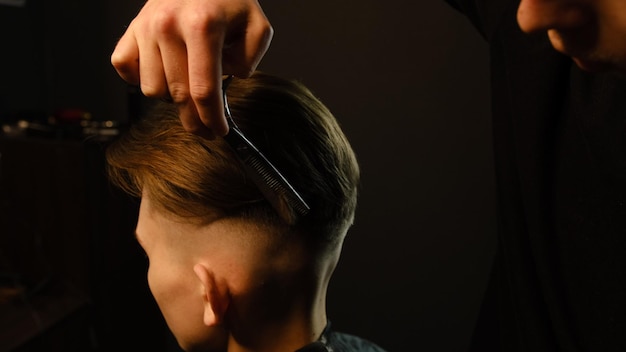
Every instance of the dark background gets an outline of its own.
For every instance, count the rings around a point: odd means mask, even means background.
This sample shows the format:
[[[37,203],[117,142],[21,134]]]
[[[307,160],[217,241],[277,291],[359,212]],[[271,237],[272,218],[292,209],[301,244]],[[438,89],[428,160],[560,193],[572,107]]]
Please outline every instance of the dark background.
[[[353,145],[362,167],[362,188],[356,222],[345,243],[343,255],[329,290],[328,313],[336,329],[371,339],[390,351],[415,350],[464,351],[467,347],[486,283],[495,246],[494,187],[492,160],[487,46],[465,19],[439,0],[381,2],[372,0],[306,1],[263,1],[263,7],[277,32],[260,69],[303,81],[334,112]],[[129,346],[167,345],[162,323],[144,287],[142,260],[137,260],[131,232],[133,205],[116,206],[116,201],[125,204],[122,196],[111,196],[98,167],[99,147],[75,142],[69,146],[48,140],[26,156],[21,145],[3,146],[4,180],[0,177],[0,194],[4,194],[5,218],[0,223],[1,253],[18,253],[20,257],[38,256],[29,246],[6,240],[30,233],[5,212],[28,194],[45,200],[29,200],[30,207],[18,213],[80,208],[76,232],[88,239],[81,246],[80,236],[63,240],[76,246],[62,246],[65,258],[75,255],[80,272],[72,274],[72,260],[66,260],[62,270],[63,282],[86,280],[86,291],[87,312],[75,320],[88,322],[94,315],[102,321],[93,325],[103,350],[117,343]],[[25,9],[0,5],[0,121],[4,123],[24,114],[50,114],[61,108],[87,109],[96,120],[128,120],[135,94],[118,77],[108,61],[115,42],[144,1],[28,0]],[[39,236],[58,243],[59,223],[58,216],[38,230]],[[41,165],[43,182],[18,175],[37,174],[24,164]],[[34,183],[41,189],[36,192],[16,192],[17,186],[32,189]],[[75,185],[62,195],[51,191],[66,186]],[[71,180],[60,177],[77,168]],[[67,327],[66,336],[72,336],[78,328]],[[28,158],[29,163],[8,162]],[[61,251],[53,245],[45,250]]]

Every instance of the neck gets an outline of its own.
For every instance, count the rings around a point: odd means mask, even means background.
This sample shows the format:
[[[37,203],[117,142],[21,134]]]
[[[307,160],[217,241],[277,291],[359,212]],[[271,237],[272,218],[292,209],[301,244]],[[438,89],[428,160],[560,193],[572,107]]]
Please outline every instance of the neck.
[[[261,352],[269,351],[276,352],[284,351],[293,352],[319,339],[327,323],[326,309],[325,305],[326,289],[325,287],[311,299],[295,300],[292,304],[282,301],[283,305],[290,305],[288,313],[270,321],[258,321],[249,329],[231,329],[227,352],[246,352],[250,351]],[[280,310],[285,309],[281,306]]]

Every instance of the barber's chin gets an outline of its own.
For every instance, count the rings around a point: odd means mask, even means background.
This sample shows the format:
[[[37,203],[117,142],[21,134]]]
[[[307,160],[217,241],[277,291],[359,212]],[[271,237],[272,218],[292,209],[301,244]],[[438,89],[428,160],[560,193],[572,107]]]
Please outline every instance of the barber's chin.
[[[586,60],[577,58],[573,58],[573,60],[580,69],[593,73],[598,72],[605,72],[610,71],[614,68],[610,64],[603,62]]]
[[[597,61],[582,60],[577,58],[573,58],[573,60],[577,65],[580,69],[593,73],[609,73],[615,76],[626,80],[626,64],[622,65],[609,63],[605,62]]]

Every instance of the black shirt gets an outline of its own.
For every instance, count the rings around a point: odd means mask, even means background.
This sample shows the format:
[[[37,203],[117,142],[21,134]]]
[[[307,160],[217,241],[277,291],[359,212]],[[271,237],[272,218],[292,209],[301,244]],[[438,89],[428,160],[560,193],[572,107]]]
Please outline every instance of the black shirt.
[[[336,332],[332,330],[329,323],[323,332],[319,340],[300,349],[295,352],[386,352],[382,348],[371,342],[362,338],[343,333]]]
[[[452,5],[466,14],[490,45],[493,128],[497,188],[498,248],[489,285],[477,325],[472,348],[477,351],[626,351],[626,81],[609,74],[589,74],[578,69],[571,59],[556,52],[545,34],[531,35],[522,33],[515,20],[519,0],[448,0]]]

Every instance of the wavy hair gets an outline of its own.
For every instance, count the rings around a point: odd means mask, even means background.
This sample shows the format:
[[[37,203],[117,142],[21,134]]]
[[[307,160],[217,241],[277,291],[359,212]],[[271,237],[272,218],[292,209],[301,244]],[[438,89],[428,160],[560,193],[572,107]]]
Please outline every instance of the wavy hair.
[[[359,169],[354,152],[335,118],[327,108],[301,83],[256,71],[249,79],[233,79],[227,91],[230,109],[236,123],[247,136],[287,178],[311,207],[309,214],[292,228],[299,232],[310,234],[316,241],[331,242],[341,240],[354,217],[359,179]],[[181,125],[176,107],[172,104],[163,103],[155,106],[120,138],[109,146],[106,153],[109,177],[112,182],[133,196],[139,197],[146,191],[155,206],[173,215],[193,221],[208,222],[216,216],[243,217],[266,224],[286,226],[248,176],[224,139],[207,140],[185,131]]]

